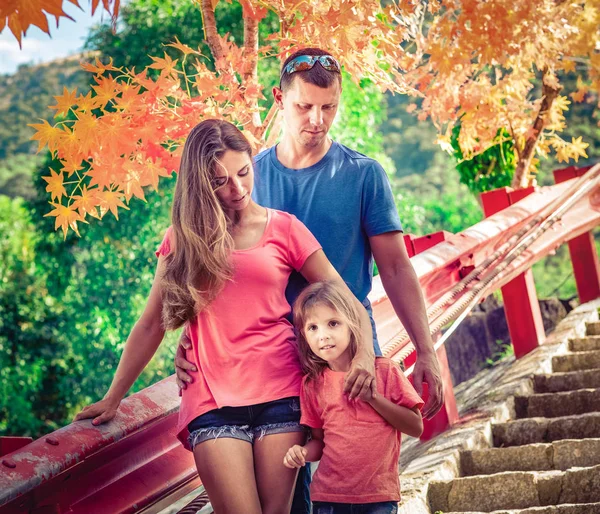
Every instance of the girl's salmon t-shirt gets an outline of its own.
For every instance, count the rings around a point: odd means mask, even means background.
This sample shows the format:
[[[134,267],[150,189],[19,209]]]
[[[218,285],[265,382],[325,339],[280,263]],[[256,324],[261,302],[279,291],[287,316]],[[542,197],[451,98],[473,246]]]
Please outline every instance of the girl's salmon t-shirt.
[[[211,410],[227,406],[246,406],[299,395],[302,376],[293,326],[288,319],[291,308],[284,295],[292,270],[300,271],[308,257],[322,247],[308,229],[293,215],[268,208],[266,228],[259,242],[251,248],[233,251],[230,255],[235,273],[215,299],[185,326],[193,347],[187,352],[187,359],[196,365],[198,372],[189,372],[194,381],[183,390],[177,432],[178,438],[189,450],[187,425],[195,418]],[[171,249],[170,239],[172,231],[169,227],[156,255],[167,256]]]
[[[321,459],[310,486],[312,501],[344,503],[369,503],[401,500],[398,468],[401,440],[401,433],[392,426],[367,403],[358,399],[349,401],[343,390],[346,373],[332,371],[327,367],[320,377],[311,382],[303,381],[301,395],[301,423],[311,428],[324,429],[324,447]],[[388,358],[378,357],[375,362],[377,386],[377,392],[392,402],[410,409],[423,407],[423,402],[399,367]]]

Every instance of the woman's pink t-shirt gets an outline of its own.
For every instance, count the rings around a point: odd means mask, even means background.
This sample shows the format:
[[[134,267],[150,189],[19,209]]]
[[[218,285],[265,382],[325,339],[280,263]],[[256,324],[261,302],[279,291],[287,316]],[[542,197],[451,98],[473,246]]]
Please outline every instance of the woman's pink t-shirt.
[[[401,440],[401,433],[392,426],[367,403],[360,400],[349,401],[343,390],[344,381],[346,373],[332,371],[327,368],[317,380],[309,383],[304,379],[301,392],[301,423],[312,428],[324,429],[324,445],[323,454],[311,484],[311,500],[318,501],[344,503],[369,503],[401,500],[398,468]],[[378,393],[394,403],[410,409],[423,406],[423,402],[398,366],[387,358],[378,357],[375,362]]]
[[[193,348],[187,352],[187,358],[197,366],[198,372],[191,372],[194,381],[183,391],[177,431],[179,440],[187,447],[188,425],[195,418],[211,410],[227,406],[246,406],[299,395],[302,376],[293,327],[286,317],[291,311],[285,292],[290,272],[302,269],[307,258],[321,247],[309,230],[293,215],[268,208],[267,224],[261,240],[252,248],[232,251],[231,257],[235,274],[215,299],[188,324],[186,329]],[[156,254],[166,256],[170,251],[170,228]]]

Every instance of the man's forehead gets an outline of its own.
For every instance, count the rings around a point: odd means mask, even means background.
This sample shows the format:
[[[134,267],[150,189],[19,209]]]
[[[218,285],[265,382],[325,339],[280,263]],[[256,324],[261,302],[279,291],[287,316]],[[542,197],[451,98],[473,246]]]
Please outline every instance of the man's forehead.
[[[318,104],[338,103],[340,98],[341,90],[339,83],[337,81],[328,88],[322,88],[313,84],[304,81],[300,79],[296,79],[288,90],[283,94],[296,101],[313,104],[320,103]]]

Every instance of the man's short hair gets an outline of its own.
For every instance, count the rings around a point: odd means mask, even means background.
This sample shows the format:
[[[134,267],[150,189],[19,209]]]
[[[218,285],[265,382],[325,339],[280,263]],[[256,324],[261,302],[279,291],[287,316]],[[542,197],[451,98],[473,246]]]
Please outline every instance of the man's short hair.
[[[289,62],[297,57],[304,55],[313,56],[327,55],[333,57],[331,53],[318,48],[306,48],[297,51],[290,55],[285,61],[282,66],[281,71],[280,89],[285,92],[291,87],[296,76],[305,82],[323,88],[330,88],[337,80],[341,88],[342,78],[341,73],[325,70],[318,61],[312,68],[303,71],[299,71],[292,73],[284,72],[286,66]]]

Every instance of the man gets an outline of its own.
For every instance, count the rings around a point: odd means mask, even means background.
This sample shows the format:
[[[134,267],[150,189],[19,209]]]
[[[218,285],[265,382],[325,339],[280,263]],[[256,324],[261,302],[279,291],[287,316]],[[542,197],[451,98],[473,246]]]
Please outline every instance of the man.
[[[279,87],[273,87],[274,99],[283,116],[283,137],[279,144],[262,152],[255,158],[256,176],[254,195],[258,204],[294,214],[309,228],[321,244],[326,255],[357,297],[372,314],[367,296],[371,289],[374,257],[387,295],[417,349],[417,359],[413,375],[415,389],[422,395],[422,382],[427,382],[430,394],[422,412],[425,417],[432,417],[440,408],[443,402],[441,375],[431,339],[420,285],[407,255],[401,228],[390,185],[384,170],[377,162],[330,139],[328,133],[337,112],[342,88],[342,78],[339,64],[329,53],[319,49],[309,48],[293,53],[283,64]],[[358,396],[362,390],[374,388],[374,370],[372,353],[357,355],[346,381],[346,390],[351,398]],[[178,387],[183,388],[193,379],[185,372],[194,366],[184,359],[187,342],[183,336],[176,359]],[[305,284],[299,275],[292,275],[286,296],[291,304]],[[372,316],[375,354],[381,356]],[[309,512],[300,506],[296,495],[292,512]],[[301,476],[299,485],[306,479]]]

